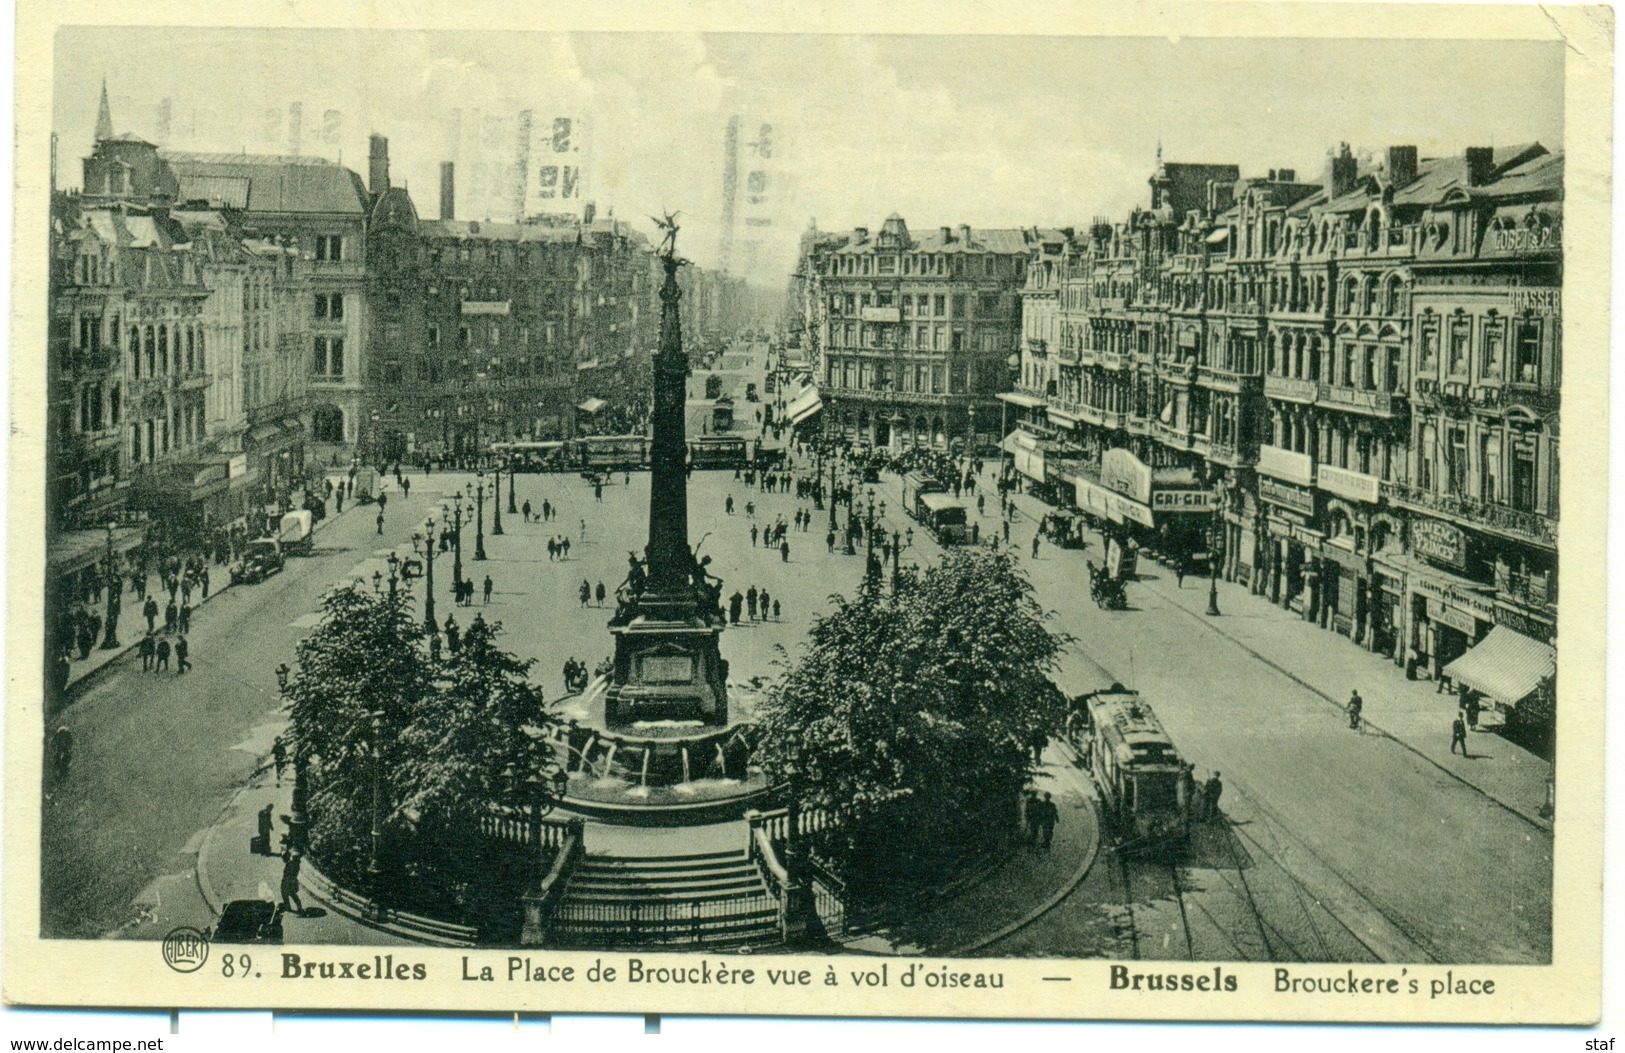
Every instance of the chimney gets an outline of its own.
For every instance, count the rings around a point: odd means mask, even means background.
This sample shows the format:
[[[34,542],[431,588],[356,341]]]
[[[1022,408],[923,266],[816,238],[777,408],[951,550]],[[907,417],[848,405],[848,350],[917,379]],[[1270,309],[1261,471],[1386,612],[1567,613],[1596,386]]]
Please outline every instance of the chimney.
[[[455,167],[453,161],[443,161],[440,166],[440,219],[444,221],[455,220]]]
[[[962,224],[958,226],[958,237],[961,242],[968,246],[971,242],[971,228],[967,225]]]
[[[1417,147],[1413,146],[1389,146],[1387,153],[1387,174],[1390,186],[1400,188],[1412,183],[1417,177],[1418,157]]]
[[[386,137],[375,133],[369,137],[370,148],[368,191],[375,196],[380,196],[390,189],[388,151],[388,141]]]
[[[868,228],[864,227],[857,227],[853,229],[855,237],[858,242],[866,241],[869,233]]]
[[[1269,169],[1268,171],[1267,182],[1273,183],[1278,181],[1278,169]]]
[[[939,227],[941,241],[945,244],[952,242],[952,235],[950,227],[946,226]]]
[[[588,202],[584,205],[582,222],[584,226],[590,226],[594,222],[596,215],[596,206],[594,202]]]
[[[1325,191],[1328,199],[1339,197],[1352,190],[1357,176],[1357,162],[1346,142],[1345,142],[1340,144],[1338,152],[1330,160],[1324,183]]]
[[[1492,180],[1495,168],[1493,147],[1468,147],[1465,152],[1465,162],[1468,186],[1484,186]]]

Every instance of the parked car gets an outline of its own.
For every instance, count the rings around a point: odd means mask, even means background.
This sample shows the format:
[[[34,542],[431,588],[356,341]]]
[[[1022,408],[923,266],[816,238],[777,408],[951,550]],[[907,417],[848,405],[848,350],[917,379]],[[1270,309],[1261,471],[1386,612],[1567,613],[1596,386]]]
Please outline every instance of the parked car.
[[[248,542],[241,560],[231,568],[231,577],[233,584],[252,584],[262,581],[283,569],[284,560],[279,542],[275,538],[265,537]]]
[[[242,899],[227,902],[210,935],[211,942],[231,944],[281,944],[283,939],[282,911],[278,905],[269,901],[254,899]]]

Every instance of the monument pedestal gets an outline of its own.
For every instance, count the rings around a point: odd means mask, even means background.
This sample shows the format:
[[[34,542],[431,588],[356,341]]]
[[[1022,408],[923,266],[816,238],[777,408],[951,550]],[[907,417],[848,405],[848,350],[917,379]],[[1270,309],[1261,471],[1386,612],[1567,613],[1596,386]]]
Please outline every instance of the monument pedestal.
[[[708,725],[727,725],[726,664],[720,655],[719,642],[722,626],[701,617],[662,618],[656,601],[625,624],[610,626],[615,640],[614,665],[605,704],[606,723],[612,728],[642,721],[696,720]]]

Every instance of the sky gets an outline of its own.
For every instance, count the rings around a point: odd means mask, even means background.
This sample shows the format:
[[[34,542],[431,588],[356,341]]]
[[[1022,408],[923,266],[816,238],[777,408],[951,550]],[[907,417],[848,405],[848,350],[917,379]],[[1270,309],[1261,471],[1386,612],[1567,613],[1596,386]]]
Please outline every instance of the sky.
[[[760,284],[782,287],[801,231],[876,228],[894,211],[918,231],[941,226],[1077,226],[1145,204],[1159,144],[1166,160],[1239,164],[1244,176],[1293,167],[1302,179],[1320,178],[1327,151],[1342,141],[1375,156],[1392,144],[1414,144],[1425,158],[1485,145],[1537,140],[1559,150],[1563,132],[1563,47],[1542,42],[1103,37],[411,32],[69,27],[57,35],[52,124],[60,138],[59,184],[72,187],[92,142],[100,84],[106,77],[116,130],[158,140],[160,101],[171,100],[167,145],[176,149],[290,153],[289,107],[301,105],[299,152],[339,160],[365,176],[369,132],[389,137],[392,181],[409,185],[421,216],[437,216],[439,162],[457,160],[459,219],[510,218],[516,207],[512,176],[477,169],[510,164],[518,149],[518,111],[531,110],[538,132],[562,115],[574,122],[560,158],[580,167],[579,195],[652,233],[648,215],[680,211],[682,253],[707,267],[723,262],[726,127],[731,116],[742,117],[735,217],[732,269]],[[750,200],[749,172],[766,179]],[[766,141],[771,155],[758,158],[750,145]]]

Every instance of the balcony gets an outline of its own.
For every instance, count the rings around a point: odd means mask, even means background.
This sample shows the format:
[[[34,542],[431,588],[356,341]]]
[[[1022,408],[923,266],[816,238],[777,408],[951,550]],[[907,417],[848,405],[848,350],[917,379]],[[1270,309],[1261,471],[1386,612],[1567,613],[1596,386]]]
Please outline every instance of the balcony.
[[[1315,481],[1315,464],[1309,455],[1270,445],[1261,445],[1258,452],[1257,470],[1262,474],[1303,486],[1313,486]]]
[[[1194,359],[1189,360],[1171,362],[1167,361],[1160,362],[1157,369],[1158,375],[1164,382],[1183,384],[1189,384],[1194,380],[1197,367]]]
[[[1341,386],[1319,384],[1317,394],[1319,403],[1328,407],[1353,411],[1386,418],[1405,412],[1406,402],[1404,394],[1391,394],[1387,392],[1355,389]]]
[[[1099,366],[1105,369],[1116,371],[1124,369],[1128,363],[1129,356],[1126,352],[1104,351],[1097,351],[1096,356],[1096,361]]]
[[[1400,483],[1382,483],[1380,492],[1391,501],[1410,508],[1464,521],[1470,525],[1548,547],[1557,547],[1558,522],[1550,517],[1464,496],[1436,492]]]
[[[1306,404],[1312,404],[1316,399],[1318,391],[1317,381],[1305,379],[1267,375],[1264,379],[1264,393],[1269,398]]]
[[[1203,365],[1197,370],[1197,380],[1200,385],[1211,390],[1239,393],[1247,381],[1255,380],[1257,375],[1237,372],[1224,367]]]

